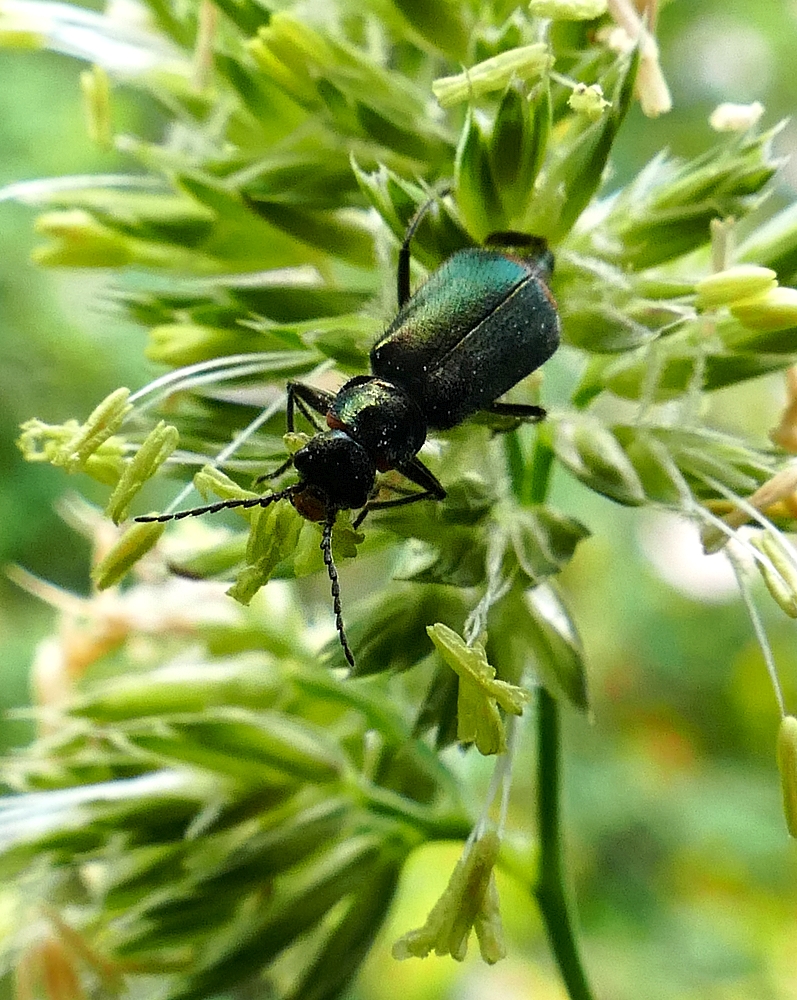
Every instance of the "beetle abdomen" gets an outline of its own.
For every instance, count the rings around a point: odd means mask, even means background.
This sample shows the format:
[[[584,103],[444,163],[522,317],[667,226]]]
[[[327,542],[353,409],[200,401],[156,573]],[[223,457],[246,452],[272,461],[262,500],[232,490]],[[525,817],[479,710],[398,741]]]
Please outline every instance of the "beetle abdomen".
[[[541,365],[553,354],[559,343],[560,324],[555,303],[535,263],[492,250],[469,249],[458,252],[429,278],[415,293],[370,353],[373,372],[405,388],[418,403],[431,429],[448,429],[488,405]]]

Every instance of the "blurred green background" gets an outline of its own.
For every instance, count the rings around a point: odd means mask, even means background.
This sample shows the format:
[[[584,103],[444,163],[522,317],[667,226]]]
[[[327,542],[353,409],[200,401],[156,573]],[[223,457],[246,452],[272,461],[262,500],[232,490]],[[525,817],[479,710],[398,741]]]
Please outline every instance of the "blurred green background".
[[[592,721],[569,717],[566,764],[567,830],[585,943],[585,958],[600,998],[778,1000],[797,998],[797,848],[786,836],[774,757],[777,710],[749,620],[740,602],[721,581],[723,556],[677,558],[683,535],[670,524],[602,501],[560,473],[556,499],[594,531],[564,575],[588,655],[593,706]],[[105,298],[102,273],[43,273],[30,264],[32,212],[8,201],[0,202],[0,542],[3,564],[17,563],[71,591],[88,592],[87,544],[63,524],[52,508],[66,485],[58,470],[23,464],[14,443],[19,422],[35,415],[52,422],[85,417],[98,400],[121,383],[136,388],[154,374],[141,358],[143,334],[114,315]],[[797,104],[797,4],[792,0],[675,0],[661,10],[659,30],[663,66],[673,93],[674,112],[658,121],[646,121],[635,108],[621,134],[613,167],[622,181],[662,148],[693,155],[709,143],[708,113],[721,101],[762,101],[770,124],[789,115]],[[86,135],[75,61],[52,55],[1,52],[0,59],[0,186],[32,177],[129,169],[121,157],[94,149]],[[564,994],[541,937],[521,918],[529,906],[505,884],[502,889],[512,957],[493,970],[469,961],[462,969],[447,959],[396,965],[384,947],[375,950],[355,991],[358,998],[562,998]],[[0,631],[4,656],[0,704],[7,709],[27,700],[27,672],[36,644],[54,625],[53,613],[2,578],[0,582]],[[780,377],[715,396],[712,416],[718,425],[751,430],[762,439],[777,419],[783,396]],[[415,862],[400,906],[383,939],[422,921],[457,853],[438,865],[440,846]],[[797,711],[795,625],[761,600],[791,712]],[[157,137],[161,122],[143,99],[115,91],[116,128]],[[531,736],[516,771],[515,825],[528,828]],[[797,186],[797,159],[784,167],[771,206],[793,200]],[[2,749],[24,742],[31,731],[25,721],[5,720],[0,731]],[[797,147],[797,124],[790,122],[777,139],[785,157]],[[487,781],[483,762],[467,759],[473,782]],[[666,583],[657,564],[679,583]]]

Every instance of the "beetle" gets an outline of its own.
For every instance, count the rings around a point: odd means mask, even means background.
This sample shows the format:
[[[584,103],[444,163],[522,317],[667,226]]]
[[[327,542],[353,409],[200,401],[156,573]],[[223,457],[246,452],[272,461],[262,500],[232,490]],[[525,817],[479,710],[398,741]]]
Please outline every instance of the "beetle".
[[[429,432],[451,429],[481,410],[529,421],[543,420],[546,411],[539,406],[499,402],[499,397],[543,364],[556,351],[561,337],[558,308],[548,286],[555,260],[543,239],[513,232],[491,234],[483,246],[456,251],[412,294],[410,284],[411,243],[417,227],[438,195],[426,201],[411,220],[399,252],[397,274],[398,314],[370,352],[371,374],[354,376],[336,394],[299,382],[288,382],[286,416],[287,431],[293,432],[297,408],[318,432],[276,471],[257,480],[276,478],[293,465],[299,481],[285,489],[254,498],[227,500],[175,513],[135,518],[141,522],[161,522],[233,508],[264,507],[286,498],[305,519],[324,522],[321,546],[331,585],[336,627],[348,663],[355,666],[342,621],[339,583],[331,549],[332,530],[339,510],[360,510],[352,525],[359,528],[368,512],[446,497],[445,488],[417,456]],[[421,489],[387,501],[376,499],[376,474],[395,469]],[[326,428],[320,427],[313,414],[325,417]]]

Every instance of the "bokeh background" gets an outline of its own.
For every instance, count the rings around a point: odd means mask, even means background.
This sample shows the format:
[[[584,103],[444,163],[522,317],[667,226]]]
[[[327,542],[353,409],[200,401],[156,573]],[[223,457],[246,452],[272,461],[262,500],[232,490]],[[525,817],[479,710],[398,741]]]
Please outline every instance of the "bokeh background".
[[[563,578],[586,646],[593,706],[591,719],[567,717],[566,823],[588,966],[599,996],[611,1000],[790,1000],[797,997],[797,847],[786,835],[774,756],[777,709],[753,632],[722,556],[703,557],[688,526],[611,505],[562,475],[555,485],[557,502],[592,527],[595,537],[581,546]],[[0,563],[16,563],[74,592],[88,591],[88,548],[53,509],[66,486],[62,473],[49,467],[24,465],[14,443],[19,422],[35,415],[52,422],[86,415],[98,400],[121,383],[137,388],[157,372],[140,358],[144,333],[123,322],[108,305],[103,273],[42,272],[30,263],[33,212],[4,199],[0,209]],[[662,62],[675,101],[672,114],[650,122],[634,109],[617,144],[614,168],[618,183],[631,175],[659,149],[694,155],[711,141],[707,115],[720,101],[763,102],[770,125],[797,108],[797,1],[788,0],[675,0],[662,6],[659,28]],[[25,178],[127,169],[121,156],[94,148],[87,136],[78,82],[81,65],[65,57],[0,51],[0,187]],[[494,969],[442,960],[394,964],[386,947],[376,949],[352,995],[361,999],[564,997],[538,929],[528,927],[528,902],[505,882],[501,885],[512,957]],[[0,576],[1,707],[22,707],[27,701],[27,672],[37,642],[53,628],[54,613]],[[711,417],[718,426],[751,431],[762,441],[777,421],[784,394],[780,376],[714,395]],[[415,859],[385,941],[423,921],[458,853],[439,844]],[[760,601],[791,711],[797,711],[797,628],[762,597]],[[141,97],[117,92],[114,114],[122,129],[157,138],[162,122]],[[797,197],[796,156],[785,164],[770,203],[773,209]],[[24,718],[0,721],[0,750],[24,743],[32,731]],[[531,739],[529,734],[515,777],[519,801],[529,801]],[[784,157],[797,151],[797,122],[783,129],[777,147]],[[487,781],[482,761],[472,761],[470,781]],[[74,487],[100,498],[87,480],[75,480]]]

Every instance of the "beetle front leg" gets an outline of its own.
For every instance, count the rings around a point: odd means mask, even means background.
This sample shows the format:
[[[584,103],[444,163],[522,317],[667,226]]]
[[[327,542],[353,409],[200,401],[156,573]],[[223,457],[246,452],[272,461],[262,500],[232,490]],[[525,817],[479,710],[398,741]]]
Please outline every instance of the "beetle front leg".
[[[323,432],[324,428],[318,424],[310,410],[324,417],[328,412],[335,397],[333,393],[298,382],[288,382],[287,389],[286,425],[289,433],[295,432],[295,408],[299,410],[308,422],[319,432]]]
[[[287,387],[286,426],[288,433],[293,433],[295,429],[295,409],[299,411],[318,433],[325,429],[320,426],[312,414],[311,410],[325,417],[334,399],[334,394],[307,385],[299,382],[288,382]],[[292,455],[278,468],[272,472],[260,476],[255,480],[253,486],[269,480],[278,478],[292,466],[293,460]]]
[[[269,473],[263,474],[257,477],[254,481],[253,486],[257,486],[264,482],[278,478],[286,472],[293,464],[293,457],[292,455],[275,470]]]

